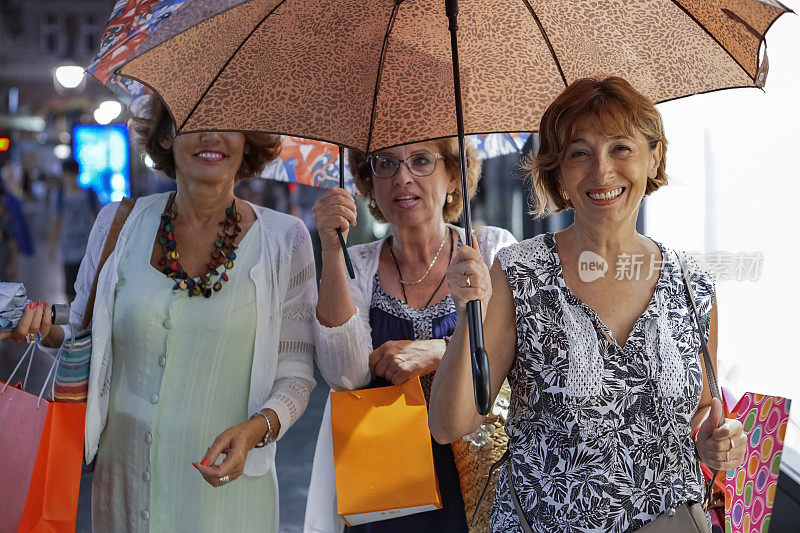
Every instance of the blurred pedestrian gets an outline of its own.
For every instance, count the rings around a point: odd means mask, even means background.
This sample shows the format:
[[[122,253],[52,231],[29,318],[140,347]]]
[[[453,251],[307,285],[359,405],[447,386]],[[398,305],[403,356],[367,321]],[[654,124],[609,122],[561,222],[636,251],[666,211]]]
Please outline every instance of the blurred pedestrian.
[[[0,281],[10,282],[16,280],[16,267],[18,250],[16,236],[16,223],[10,210],[8,209],[6,199],[7,193],[3,184],[2,180],[0,180]]]
[[[94,190],[90,188],[84,189],[79,186],[78,179],[80,170],[77,162],[73,159],[67,159],[62,165],[60,187],[55,190],[53,196],[53,218],[50,235],[49,255],[51,260],[56,260],[56,250],[60,250],[65,279],[65,289],[69,301],[74,300],[76,294],[74,287],[80,265],[85,253],[91,230],[101,206],[100,202]]]
[[[0,170],[0,187],[2,187],[2,198],[4,202],[6,210],[13,221],[13,233],[16,243],[17,252],[26,255],[33,255],[35,251],[33,242],[25,214],[23,209],[23,205],[19,195],[15,194],[14,190],[22,191],[15,184],[19,185],[21,177],[18,167],[8,158]]]

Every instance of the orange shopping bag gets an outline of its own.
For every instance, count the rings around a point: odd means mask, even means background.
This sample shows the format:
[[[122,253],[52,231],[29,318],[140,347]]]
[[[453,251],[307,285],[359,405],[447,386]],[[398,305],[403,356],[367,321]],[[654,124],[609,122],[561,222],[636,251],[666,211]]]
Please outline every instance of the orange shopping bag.
[[[442,506],[433,460],[431,438],[428,427],[427,408],[419,378],[415,378],[401,385],[353,391],[331,392],[332,433],[337,502],[337,511],[344,521],[351,526],[438,509]]]
[[[75,529],[83,449],[85,405],[51,402],[41,397],[54,370],[52,369],[39,396],[27,392],[18,386],[8,386],[0,380],[0,451],[0,479],[5,480],[0,485],[0,533],[58,532],[73,533]],[[26,356],[33,350],[29,349]]]

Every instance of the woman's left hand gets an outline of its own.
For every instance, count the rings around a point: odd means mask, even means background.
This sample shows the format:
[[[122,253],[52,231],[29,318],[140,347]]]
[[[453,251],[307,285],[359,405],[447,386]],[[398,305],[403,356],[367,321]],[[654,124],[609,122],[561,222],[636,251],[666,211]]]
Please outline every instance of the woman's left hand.
[[[721,426],[716,426],[723,412],[721,402],[717,399],[713,399],[711,408],[708,416],[701,425],[695,440],[697,451],[701,461],[713,469],[726,471],[740,466],[744,461],[746,450],[746,442],[747,438],[743,431],[743,427],[740,421],[726,418]]]
[[[235,480],[243,473],[247,454],[257,444],[261,442],[267,429],[266,421],[259,416],[229,428],[219,435],[208,449],[200,463],[191,463],[199,470],[206,482],[215,487],[219,487]],[[219,465],[215,464],[222,453],[226,458]],[[272,410],[267,410],[268,415],[273,415]],[[271,420],[276,420],[278,416],[272,416]]]
[[[428,374],[436,370],[445,350],[445,340],[437,339],[435,340],[413,341],[405,340],[387,341],[369,355],[369,363],[372,374],[379,377],[383,377],[394,385],[399,385],[414,377]]]

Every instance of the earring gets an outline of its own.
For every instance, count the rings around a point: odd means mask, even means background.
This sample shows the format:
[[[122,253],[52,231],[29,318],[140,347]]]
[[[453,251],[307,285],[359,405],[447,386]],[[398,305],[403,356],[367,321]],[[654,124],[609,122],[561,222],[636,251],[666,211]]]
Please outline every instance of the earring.
[[[369,202],[369,207],[374,209],[376,206],[375,200],[373,199],[372,198]]]
[[[447,193],[446,198],[446,202],[447,204],[451,204],[452,203],[454,199],[453,194],[449,193]]]

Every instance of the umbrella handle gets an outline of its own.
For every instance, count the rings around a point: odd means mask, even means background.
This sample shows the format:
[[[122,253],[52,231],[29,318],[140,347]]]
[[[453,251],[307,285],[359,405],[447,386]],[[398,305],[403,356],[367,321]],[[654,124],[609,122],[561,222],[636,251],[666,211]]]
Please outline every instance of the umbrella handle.
[[[355,275],[353,267],[341,229],[337,228],[337,233],[344,257],[346,266],[350,279],[355,279]],[[339,187],[343,189],[345,188],[344,175],[344,147],[340,145],[338,148],[339,176]]]
[[[491,408],[490,373],[487,353],[484,347],[482,320],[482,313],[479,300],[475,300],[467,302],[467,307],[470,347],[475,400],[478,413],[483,416],[487,415]]]
[[[342,250],[346,266],[350,279],[355,279],[355,275],[351,260],[347,248],[341,229],[337,228],[336,230]]]

